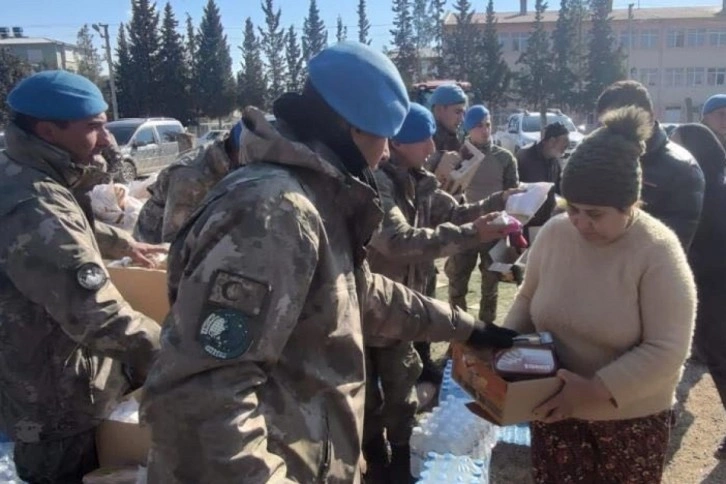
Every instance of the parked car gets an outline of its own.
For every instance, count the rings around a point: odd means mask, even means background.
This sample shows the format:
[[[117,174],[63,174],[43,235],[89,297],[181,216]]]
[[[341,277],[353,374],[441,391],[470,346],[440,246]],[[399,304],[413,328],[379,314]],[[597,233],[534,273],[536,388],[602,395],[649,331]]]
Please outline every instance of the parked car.
[[[205,144],[206,143],[211,142],[224,135],[228,130],[220,129],[211,130],[202,135],[197,138],[197,145]]]
[[[120,176],[123,182],[129,182],[141,176],[157,172],[175,160],[179,154],[178,136],[186,131],[179,120],[171,118],[127,118],[107,123],[106,127],[115,137],[124,158]]]
[[[523,111],[514,114],[509,117],[508,121],[503,130],[501,130],[494,135],[494,142],[498,145],[514,153],[521,149],[539,141],[541,136],[541,119],[539,113],[531,113],[527,111]],[[570,142],[563,158],[567,158],[583,138],[583,134],[578,130],[570,118],[558,110],[549,110],[547,113],[547,124],[555,122],[562,122],[570,132],[569,137]]]

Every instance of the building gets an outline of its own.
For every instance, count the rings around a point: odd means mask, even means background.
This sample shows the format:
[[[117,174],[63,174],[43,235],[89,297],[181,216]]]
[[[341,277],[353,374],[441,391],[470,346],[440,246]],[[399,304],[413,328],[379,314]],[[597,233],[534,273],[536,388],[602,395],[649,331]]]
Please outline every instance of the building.
[[[0,48],[7,48],[12,54],[29,63],[34,70],[61,69],[77,72],[80,57],[76,46],[71,44],[46,38],[24,37],[22,27],[12,27],[12,33],[9,27],[0,27]]]
[[[726,93],[726,0],[724,7],[687,7],[616,9],[612,11],[612,27],[617,40],[626,55],[628,76],[645,84],[650,91],[658,118],[665,122],[686,122],[699,120],[701,106],[707,98],[716,93]],[[527,44],[534,20],[535,14],[527,11],[526,0],[522,0],[521,12],[497,13],[497,28],[505,60],[514,71],[518,69],[516,63]],[[544,12],[543,21],[547,32],[553,32],[558,15],[556,10]],[[451,32],[456,24],[456,17],[449,12],[444,19],[444,32]],[[475,13],[472,21],[483,29],[485,22],[485,13]]]

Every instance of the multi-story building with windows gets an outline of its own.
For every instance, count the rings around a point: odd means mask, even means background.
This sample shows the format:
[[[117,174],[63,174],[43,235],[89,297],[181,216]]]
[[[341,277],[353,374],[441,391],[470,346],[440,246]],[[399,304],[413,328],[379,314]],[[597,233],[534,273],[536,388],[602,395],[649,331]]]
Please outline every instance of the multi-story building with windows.
[[[72,44],[46,38],[24,37],[22,27],[13,27],[11,32],[10,27],[0,27],[0,48],[6,48],[14,55],[27,62],[33,70],[54,69],[62,69],[76,72],[81,58],[77,47]]]
[[[616,9],[612,11],[612,25],[616,38],[626,55],[628,76],[645,84],[651,93],[658,117],[665,122],[682,122],[698,120],[703,102],[714,93],[726,93],[726,5],[705,7],[689,7]],[[534,20],[534,12],[527,12],[526,0],[522,0],[522,9],[518,12],[497,14],[497,27],[504,58],[513,70],[518,70],[517,61],[521,53],[525,50]],[[558,14],[556,10],[545,12],[543,19],[547,31],[553,32]],[[456,17],[450,13],[444,19],[445,32],[450,32],[456,25]],[[483,28],[485,23],[485,13],[475,13],[472,21]]]

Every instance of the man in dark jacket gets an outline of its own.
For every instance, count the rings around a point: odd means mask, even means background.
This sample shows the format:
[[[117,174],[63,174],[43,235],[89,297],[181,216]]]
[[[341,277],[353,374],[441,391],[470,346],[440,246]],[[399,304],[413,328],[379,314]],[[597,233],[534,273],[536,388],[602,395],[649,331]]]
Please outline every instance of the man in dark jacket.
[[[646,143],[646,152],[641,158],[641,165],[643,173],[642,200],[644,204],[643,209],[670,227],[676,233],[685,251],[690,247],[699,222],[703,201],[705,183],[703,173],[692,155],[686,150],[670,140],[655,118],[651,99],[645,86],[635,81],[627,80],[614,83],[605,89],[597,101],[597,113],[599,118],[607,111],[630,105],[641,107],[653,116],[653,133]]]
[[[704,104],[702,110],[702,123],[708,127],[716,136],[725,150],[726,148],[726,94],[717,94],[710,97]]]

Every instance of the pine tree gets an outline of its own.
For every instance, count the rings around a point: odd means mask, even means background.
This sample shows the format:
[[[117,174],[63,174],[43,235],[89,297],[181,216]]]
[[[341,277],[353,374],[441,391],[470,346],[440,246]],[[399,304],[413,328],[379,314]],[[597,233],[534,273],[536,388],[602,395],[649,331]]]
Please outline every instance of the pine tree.
[[[219,10],[214,0],[209,0],[205,8],[199,31],[198,48],[196,67],[198,79],[198,90],[196,94],[201,113],[211,118],[222,118],[231,112],[235,97],[235,85],[231,65],[231,60],[227,38],[223,31]]]
[[[132,0],[132,19],[127,27],[128,33],[128,49],[131,61],[131,68],[129,84],[131,91],[129,95],[135,98],[133,104],[137,106],[137,110],[134,115],[148,116],[154,114],[160,114],[157,108],[156,96],[160,89],[157,78],[159,68],[158,57],[160,42],[158,31],[159,15],[156,9],[156,3],[148,0]]]
[[[347,39],[347,28],[343,23],[341,16],[340,15],[337,17],[336,40],[337,42],[341,42]]]
[[[260,44],[255,34],[255,28],[251,19],[248,17],[245,23],[245,28],[243,44],[240,48],[242,56],[242,68],[238,74],[238,105],[243,108],[251,105],[262,109],[265,105],[267,87],[264,70],[264,64],[260,55]]]
[[[367,17],[366,8],[366,4],[365,0],[359,0],[357,9],[358,19],[358,38],[359,42],[369,45],[371,41],[369,37],[369,32],[371,25]]]
[[[455,16],[457,23],[454,31],[450,38],[445,39],[443,46],[443,62],[447,69],[447,75],[458,81],[469,80],[471,69],[480,64],[479,53],[477,47],[478,41],[480,36],[476,26],[472,22],[474,12],[471,3],[467,0],[457,0],[454,6]]]
[[[529,38],[527,48],[521,55],[517,63],[523,67],[518,74],[519,93],[522,99],[532,108],[538,111],[543,116],[552,97],[552,75],[551,60],[552,56],[549,36],[544,28],[542,17],[548,5],[542,0],[536,0],[535,7],[535,19],[532,32]]]
[[[196,64],[198,44],[198,36],[191,16],[187,12],[186,17],[186,35],[184,39],[185,47],[186,60],[188,72],[188,84],[187,88],[190,94],[189,101],[189,106],[193,117],[197,118],[199,110],[195,92],[197,92],[198,78],[196,71]]]
[[[558,106],[571,110],[577,107],[577,96],[573,89],[576,83],[573,67],[575,61],[574,56],[578,54],[574,50],[576,37],[572,13],[570,6],[571,0],[561,0],[559,14],[552,37],[553,66],[551,90],[553,102]]]
[[[120,117],[129,117],[138,116],[140,112],[138,100],[135,96],[135,84],[134,69],[126,37],[126,26],[122,23],[119,28],[116,52],[116,60],[114,66],[117,95],[117,99]]]
[[[432,28],[431,33],[431,38],[437,59],[435,67],[436,71],[438,77],[448,77],[448,70],[444,60],[444,41],[443,16],[445,12],[446,0],[431,0],[428,9],[428,13]]]
[[[310,0],[308,16],[304,19],[302,42],[303,55],[306,62],[326,47],[328,34],[324,23],[320,16],[316,0]]]
[[[303,63],[302,50],[298,40],[294,26],[291,25],[286,35],[286,56],[288,76],[288,80],[287,91],[297,91],[302,88],[303,78]]]
[[[390,31],[393,38],[393,45],[395,53],[393,60],[401,75],[405,83],[409,86],[416,78],[416,48],[413,30],[413,21],[411,13],[411,6],[409,0],[394,0],[392,7],[394,17],[393,21],[394,29]]]
[[[624,56],[620,48],[616,45],[611,24],[609,0],[592,0],[591,4],[592,16],[592,26],[588,57],[588,71],[586,91],[583,103],[584,109],[592,109],[597,98],[604,88],[614,82],[625,78]]]
[[[280,24],[281,10],[279,9],[275,12],[272,0],[264,0],[262,7],[265,16],[266,30],[259,29],[261,40],[260,45],[267,61],[267,74],[269,85],[267,92],[266,106],[271,106],[273,101],[284,92],[287,84],[285,68],[284,50],[285,48],[285,33]]]
[[[93,36],[88,25],[84,24],[77,34],[77,40],[76,45],[79,53],[78,74],[85,76],[97,85],[101,85],[102,59],[93,43]]]
[[[505,106],[508,100],[507,94],[511,83],[512,73],[503,58],[502,47],[499,42],[497,31],[497,22],[492,0],[488,0],[486,14],[486,22],[479,49],[484,61],[473,71],[472,86],[477,98],[483,102],[490,108],[496,108]]]
[[[31,73],[31,67],[25,62],[11,53],[9,49],[4,48],[0,48],[0,126],[6,126],[10,121],[11,113],[6,101],[8,95],[19,81]]]
[[[411,9],[412,19],[412,27],[416,56],[416,73],[420,75],[424,74],[422,67],[422,58],[426,48],[430,47],[433,37],[435,27],[428,12],[429,0],[413,0]]]
[[[186,54],[182,35],[177,32],[178,24],[170,3],[166,2],[161,30],[161,45],[158,56],[159,64],[159,72],[158,81],[161,88],[157,94],[157,102],[162,114],[176,118],[184,124],[189,124],[193,116],[191,111],[189,86],[190,74],[186,60]]]

